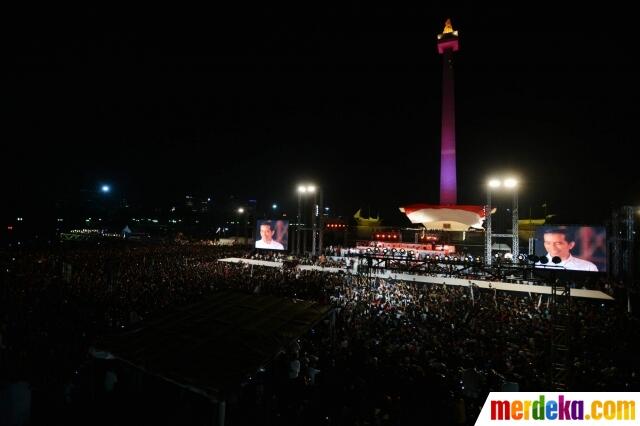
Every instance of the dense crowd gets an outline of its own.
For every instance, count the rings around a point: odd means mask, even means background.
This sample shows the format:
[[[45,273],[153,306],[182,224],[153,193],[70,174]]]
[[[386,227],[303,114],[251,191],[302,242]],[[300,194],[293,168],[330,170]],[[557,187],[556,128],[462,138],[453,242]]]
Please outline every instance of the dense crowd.
[[[124,328],[176,306],[193,303],[224,289],[310,300],[335,307],[335,324],[321,324],[277,356],[271,368],[243,384],[228,408],[228,424],[354,424],[367,425],[448,424],[472,424],[488,392],[506,387],[532,391],[549,389],[545,380],[548,367],[550,315],[547,298],[472,288],[396,281],[355,275],[217,262],[220,258],[237,257],[285,260],[285,256],[247,253],[237,248],[184,245],[118,245],[114,246],[64,247],[55,250],[2,252],[3,281],[0,293],[0,382],[27,381],[34,392],[33,424],[47,424],[42,411],[56,406],[76,407],[85,398],[77,378],[79,367],[90,362],[89,351],[100,334]],[[639,369],[633,357],[632,344],[638,337],[638,321],[617,304],[574,300],[572,391],[639,390]],[[299,262],[303,263],[344,266],[347,260],[316,259]]]

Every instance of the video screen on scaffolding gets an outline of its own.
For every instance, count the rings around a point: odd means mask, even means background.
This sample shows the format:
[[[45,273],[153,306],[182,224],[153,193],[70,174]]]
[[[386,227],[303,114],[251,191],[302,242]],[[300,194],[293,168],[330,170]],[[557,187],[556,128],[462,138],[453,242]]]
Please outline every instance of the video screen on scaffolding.
[[[287,250],[288,242],[288,234],[289,222],[286,220],[258,220],[256,224],[257,228],[256,233],[257,237],[255,243],[255,249],[278,250],[283,251]]]
[[[607,268],[606,237],[606,229],[602,227],[571,225],[548,225],[537,227],[536,232],[535,253],[541,260],[534,266],[542,268],[556,268],[566,270],[594,272],[606,272]],[[557,256],[561,261],[555,264],[552,259]]]

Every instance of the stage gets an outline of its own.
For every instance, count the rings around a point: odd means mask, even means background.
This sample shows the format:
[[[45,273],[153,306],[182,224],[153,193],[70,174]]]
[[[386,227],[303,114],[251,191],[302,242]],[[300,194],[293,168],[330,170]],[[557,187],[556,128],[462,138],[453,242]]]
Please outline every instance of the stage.
[[[525,293],[530,293],[551,295],[551,286],[546,286],[508,283],[500,281],[492,281],[473,279],[467,279],[448,277],[441,275],[430,276],[398,273],[386,272],[372,272],[370,276],[412,282],[418,282],[430,284],[440,284],[456,286],[464,286],[468,287],[472,284],[480,288],[491,289],[496,289],[502,291]],[[571,288],[570,293],[571,297],[575,297],[602,300],[614,300],[612,297],[598,290],[592,290]],[[225,259],[219,259],[220,262],[239,263],[260,266],[282,268],[282,262],[276,262],[238,258],[227,258]],[[341,272],[346,273],[354,273],[353,269],[330,267],[324,267],[313,265],[298,265],[295,269],[302,270],[311,270],[335,273]]]

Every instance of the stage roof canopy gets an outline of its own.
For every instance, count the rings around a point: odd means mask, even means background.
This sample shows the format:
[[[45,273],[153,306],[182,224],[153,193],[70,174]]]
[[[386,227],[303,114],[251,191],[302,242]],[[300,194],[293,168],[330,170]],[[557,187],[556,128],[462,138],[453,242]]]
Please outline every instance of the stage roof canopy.
[[[148,320],[121,334],[105,337],[96,345],[98,353],[121,360],[151,374],[203,394],[212,399],[222,398],[224,390],[240,384],[247,374],[252,374],[272,360],[280,350],[285,348],[295,339],[301,336],[328,314],[332,307],[313,302],[225,291],[221,291],[206,301],[177,309],[164,316]]]

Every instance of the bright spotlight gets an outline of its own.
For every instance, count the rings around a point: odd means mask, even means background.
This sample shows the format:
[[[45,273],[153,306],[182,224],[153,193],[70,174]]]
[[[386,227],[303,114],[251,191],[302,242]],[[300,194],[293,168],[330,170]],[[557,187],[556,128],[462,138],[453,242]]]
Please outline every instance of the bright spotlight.
[[[278,205],[277,207],[277,204],[273,204],[272,207],[272,209],[275,209],[273,210],[277,209]]]
[[[244,208],[241,207],[237,209],[237,212],[241,214],[244,213]]]
[[[107,193],[110,192],[110,188],[111,189],[109,185],[102,185],[101,190],[103,193]]]
[[[316,191],[316,187],[314,185],[311,185],[307,186],[307,191],[311,193],[314,193]]]
[[[307,192],[307,188],[304,186],[302,185],[298,187],[298,192],[301,193],[305,193]]]
[[[518,183],[516,179],[512,178],[506,178],[504,182],[504,186],[507,188],[512,188],[516,187]]]
[[[493,188],[497,188],[501,186],[501,181],[497,179],[490,179],[488,183],[489,187]]]

